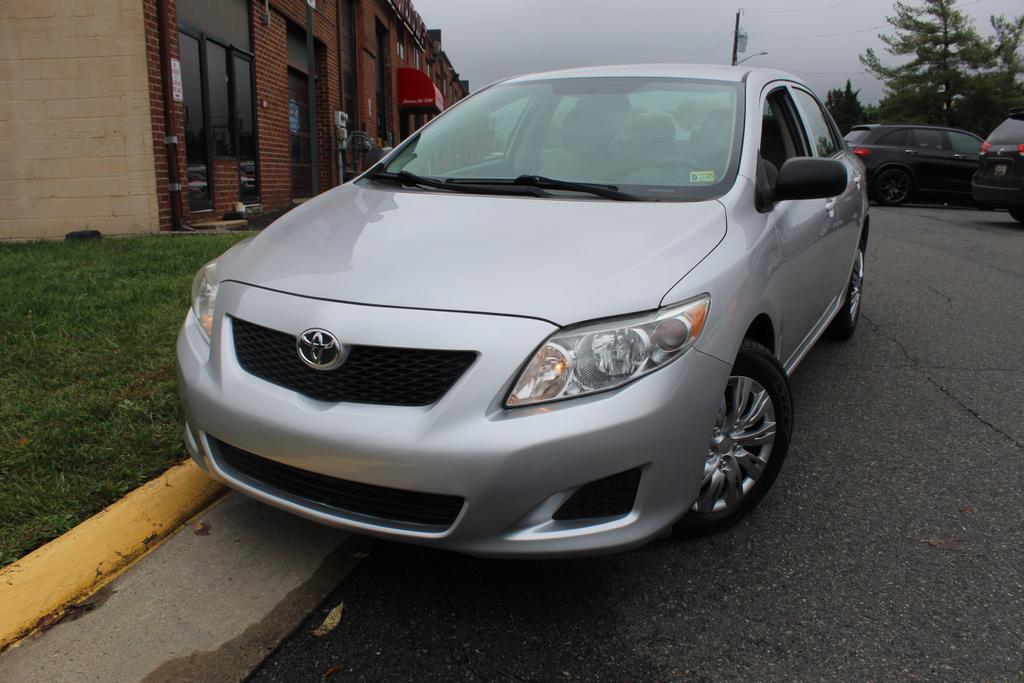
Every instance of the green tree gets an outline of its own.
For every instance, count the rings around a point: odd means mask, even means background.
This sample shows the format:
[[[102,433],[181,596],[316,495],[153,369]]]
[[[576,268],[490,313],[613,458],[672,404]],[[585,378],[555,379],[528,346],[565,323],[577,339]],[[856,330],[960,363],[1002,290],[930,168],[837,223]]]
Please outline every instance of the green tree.
[[[970,100],[984,94],[988,97],[995,81],[994,74],[1003,70],[1017,87],[1016,78],[1019,72],[1019,39],[1015,46],[1012,41],[1021,37],[1013,31],[1020,21],[998,20],[1006,35],[998,39],[982,38],[975,29],[972,20],[955,7],[955,0],[925,0],[920,6],[897,1],[894,15],[886,19],[895,31],[892,35],[879,35],[890,54],[904,59],[899,65],[887,66],[870,47],[860,58],[867,70],[881,80],[885,87],[885,96],[879,104],[879,115],[886,121],[930,123],[979,129],[978,108]],[[1006,66],[1015,64],[1018,70],[1013,74]],[[1005,117],[1005,108],[998,114]],[[1001,56],[1001,50],[1010,51]]]
[[[828,91],[826,98],[826,106],[843,134],[847,134],[854,125],[866,122],[865,110],[859,99],[859,90],[853,90],[851,82],[848,78],[844,89],[832,89]]]
[[[977,74],[971,81],[964,97],[955,101],[955,107],[965,125],[981,135],[986,135],[1004,119],[1010,107],[1024,105],[1024,83],[1020,80],[1024,70],[1024,59],[1021,55],[1021,48],[1024,43],[1024,16],[1011,19],[1001,16],[993,16],[991,22],[995,35],[991,42],[995,63],[990,70]]]

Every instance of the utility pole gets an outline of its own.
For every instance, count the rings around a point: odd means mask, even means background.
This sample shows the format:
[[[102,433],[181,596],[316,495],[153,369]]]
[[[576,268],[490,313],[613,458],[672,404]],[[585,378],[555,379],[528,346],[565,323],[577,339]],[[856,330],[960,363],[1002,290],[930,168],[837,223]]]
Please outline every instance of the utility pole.
[[[742,9],[736,11],[732,51],[731,64],[733,66],[737,65],[738,47],[740,24],[740,20]]]

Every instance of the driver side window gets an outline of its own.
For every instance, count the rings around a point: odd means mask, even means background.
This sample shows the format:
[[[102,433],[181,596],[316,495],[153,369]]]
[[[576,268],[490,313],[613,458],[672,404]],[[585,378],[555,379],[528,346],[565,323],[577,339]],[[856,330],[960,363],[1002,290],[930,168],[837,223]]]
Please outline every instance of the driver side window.
[[[802,134],[792,101],[785,89],[779,89],[769,95],[763,108],[760,147],[760,162],[770,188],[774,186],[780,168],[787,159],[802,156],[809,156],[805,148]]]

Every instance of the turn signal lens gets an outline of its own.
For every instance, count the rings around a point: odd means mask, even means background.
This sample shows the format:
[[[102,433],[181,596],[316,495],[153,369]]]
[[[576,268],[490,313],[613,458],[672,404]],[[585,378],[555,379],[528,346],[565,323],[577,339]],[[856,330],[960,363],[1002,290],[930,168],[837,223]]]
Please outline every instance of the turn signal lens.
[[[992,143],[988,142],[989,141],[984,141],[981,146],[980,149],[980,153],[984,154],[985,153],[993,146]]]
[[[1024,155],[1024,144],[1019,144],[1017,148],[1019,154]]]
[[[866,157],[871,154],[871,150],[863,147],[856,147],[852,149],[852,153],[860,157]]]
[[[507,406],[514,407],[591,394],[616,388],[665,365],[679,357],[695,344],[705,325],[710,306],[710,297],[703,296],[697,299],[633,319],[617,319],[559,331],[547,340],[528,362],[506,401]]]

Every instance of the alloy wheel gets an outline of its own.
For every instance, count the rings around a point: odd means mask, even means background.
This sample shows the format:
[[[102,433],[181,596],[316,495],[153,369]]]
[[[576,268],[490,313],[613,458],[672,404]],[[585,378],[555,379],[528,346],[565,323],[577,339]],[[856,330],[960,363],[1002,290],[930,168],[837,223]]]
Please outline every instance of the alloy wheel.
[[[708,450],[700,492],[691,510],[698,513],[722,513],[734,508],[753,487],[766,468],[776,437],[776,420],[775,407],[768,391],[757,380],[741,375],[729,377]]]
[[[849,314],[851,321],[856,321],[859,309],[861,303],[864,277],[864,254],[862,248],[858,248],[855,258],[853,270],[850,283],[849,304]]]
[[[892,204],[899,204],[906,200],[909,190],[909,179],[905,174],[898,172],[891,172],[884,175],[879,182],[879,193],[886,202]]]

